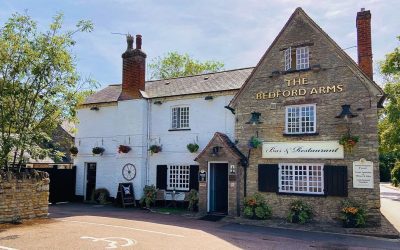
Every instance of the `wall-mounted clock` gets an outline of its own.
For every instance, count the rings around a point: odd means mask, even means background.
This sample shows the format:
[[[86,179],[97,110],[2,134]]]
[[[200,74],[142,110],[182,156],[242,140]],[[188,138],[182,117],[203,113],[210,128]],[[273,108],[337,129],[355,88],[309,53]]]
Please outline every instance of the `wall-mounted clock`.
[[[122,170],[122,174],[125,180],[130,181],[134,179],[136,175],[136,167],[132,164],[129,163],[125,165],[124,166]]]

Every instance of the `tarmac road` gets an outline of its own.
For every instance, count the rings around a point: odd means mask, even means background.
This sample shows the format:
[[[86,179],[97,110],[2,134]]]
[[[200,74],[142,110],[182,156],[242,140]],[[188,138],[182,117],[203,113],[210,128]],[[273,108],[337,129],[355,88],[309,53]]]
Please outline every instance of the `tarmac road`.
[[[399,232],[400,232],[400,190],[399,190],[389,186],[391,185],[387,183],[383,183],[380,185],[381,195],[381,211],[382,213]]]
[[[167,215],[151,213],[142,210],[124,209],[112,207],[103,207],[81,204],[63,204],[50,207],[51,219],[45,220],[29,225],[12,226],[7,229],[0,230],[0,249],[141,249],[256,249],[395,249],[400,249],[400,242],[396,240],[382,239],[378,238],[307,232],[285,229],[279,229],[242,225],[223,222],[214,222],[202,221],[175,215]]]

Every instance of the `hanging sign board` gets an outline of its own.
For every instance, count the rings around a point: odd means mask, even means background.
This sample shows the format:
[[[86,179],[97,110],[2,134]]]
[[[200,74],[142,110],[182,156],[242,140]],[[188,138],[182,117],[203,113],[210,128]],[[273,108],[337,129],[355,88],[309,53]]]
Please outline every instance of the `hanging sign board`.
[[[364,160],[363,158],[358,161],[353,162],[353,187],[356,188],[374,188],[373,166],[373,162]]]
[[[126,204],[127,205],[136,205],[135,200],[134,190],[133,187],[133,183],[129,182],[130,183],[119,183],[117,197],[118,202],[120,202],[125,209]]]
[[[298,142],[264,142],[262,148],[262,158],[275,158],[284,159],[293,158],[297,159],[301,158],[306,159],[344,159],[344,153],[343,146],[337,141],[300,141]]]

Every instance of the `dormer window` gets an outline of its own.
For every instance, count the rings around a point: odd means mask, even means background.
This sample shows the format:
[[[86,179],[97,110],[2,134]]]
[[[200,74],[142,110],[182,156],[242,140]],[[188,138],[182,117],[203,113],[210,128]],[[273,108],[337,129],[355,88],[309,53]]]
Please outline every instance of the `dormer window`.
[[[300,70],[309,68],[309,48],[310,47],[306,46],[304,47],[300,47],[294,48],[290,47],[285,50],[284,51],[285,71],[294,70]]]

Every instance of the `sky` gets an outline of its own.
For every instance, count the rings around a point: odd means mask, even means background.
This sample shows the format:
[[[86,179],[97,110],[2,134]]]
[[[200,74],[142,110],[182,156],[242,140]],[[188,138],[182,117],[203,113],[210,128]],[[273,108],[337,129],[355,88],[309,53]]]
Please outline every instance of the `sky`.
[[[121,54],[126,50],[126,38],[122,35],[116,35],[111,33],[120,33],[141,34],[143,38],[142,49],[147,53],[147,63],[171,51],[186,53],[199,60],[216,60],[225,63],[224,70],[255,66],[296,8],[300,7],[345,50],[357,62],[356,35],[355,21],[357,12],[362,8],[372,11],[372,35],[374,66],[374,79],[380,84],[384,83],[378,71],[378,62],[385,59],[385,55],[400,45],[396,37],[400,35],[400,0],[394,0],[269,0],[198,0],[194,1],[180,0],[37,0],[0,0],[0,26],[15,12],[27,12],[44,31],[56,13],[63,12],[65,16],[64,27],[70,31],[79,20],[91,20],[95,27],[93,32],[78,34],[76,38],[77,43],[73,51],[76,57],[78,70],[83,77],[91,77],[103,87],[121,82],[122,74],[122,63]]]

